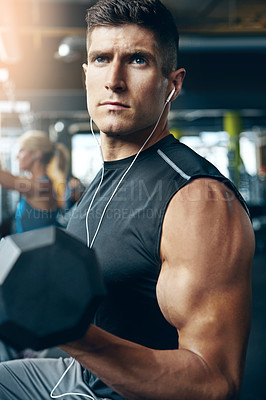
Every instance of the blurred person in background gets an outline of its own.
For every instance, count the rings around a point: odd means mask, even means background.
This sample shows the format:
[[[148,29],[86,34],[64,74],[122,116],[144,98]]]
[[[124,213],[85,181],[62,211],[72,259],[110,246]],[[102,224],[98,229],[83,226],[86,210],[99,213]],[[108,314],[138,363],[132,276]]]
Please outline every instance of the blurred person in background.
[[[66,210],[70,210],[80,199],[86,188],[80,180],[80,179],[74,176],[72,176],[68,179],[65,192],[65,204]]]
[[[63,144],[56,144],[51,141],[45,132],[36,130],[25,132],[19,139],[19,148],[17,157],[19,164],[19,168],[21,172],[27,172],[27,175],[16,176],[7,171],[0,168],[0,185],[7,189],[18,191],[21,195],[15,215],[16,227],[16,232],[19,233],[55,224],[59,205],[57,200],[56,191],[53,185],[52,177],[49,176],[48,169],[50,162],[57,160],[54,164],[54,175],[57,176],[58,165],[68,165],[69,159],[66,154],[66,151],[62,149]],[[60,186],[58,181],[56,185]]]
[[[66,228],[71,217],[74,211],[86,188],[80,180],[80,179],[76,177],[71,175],[68,179],[66,183],[64,194],[64,209],[61,208],[58,214],[57,219],[58,223],[62,228]]]
[[[51,179],[53,184],[53,188],[56,194],[57,204],[59,209],[63,211],[66,209],[65,198],[66,195],[67,181],[69,169],[70,154],[66,146],[61,143],[56,143],[55,156],[51,160],[47,167],[47,174]]]

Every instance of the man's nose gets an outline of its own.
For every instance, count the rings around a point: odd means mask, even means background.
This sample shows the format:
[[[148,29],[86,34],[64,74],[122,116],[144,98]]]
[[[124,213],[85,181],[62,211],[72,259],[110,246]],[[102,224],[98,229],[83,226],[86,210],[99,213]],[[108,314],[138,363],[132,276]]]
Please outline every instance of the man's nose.
[[[126,87],[125,76],[125,72],[123,66],[118,62],[112,62],[109,67],[107,73],[105,85],[105,88],[112,91],[117,92],[124,91]]]

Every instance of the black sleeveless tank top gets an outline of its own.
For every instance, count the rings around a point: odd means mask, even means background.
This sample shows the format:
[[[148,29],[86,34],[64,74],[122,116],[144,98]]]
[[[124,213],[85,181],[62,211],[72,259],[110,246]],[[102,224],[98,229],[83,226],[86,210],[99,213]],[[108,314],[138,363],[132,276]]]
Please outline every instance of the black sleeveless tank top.
[[[247,211],[244,200],[231,182],[220,173],[213,165],[170,135],[141,153],[117,190],[106,211],[93,246],[102,269],[107,291],[107,296],[95,315],[94,324],[117,336],[154,349],[178,349],[178,336],[176,330],[164,318],[159,308],[156,297],[156,286],[161,267],[160,252],[160,241],[163,218],[168,204],[175,193],[194,179],[202,177],[209,177],[224,182],[235,194]],[[88,216],[89,236],[93,238],[103,211],[116,186],[135,156],[104,164],[104,177],[100,188],[94,200]],[[87,237],[85,222],[86,214],[101,177],[100,171],[78,205],[68,225],[68,230],[85,242]],[[86,370],[86,379],[97,395],[117,399],[122,398]]]

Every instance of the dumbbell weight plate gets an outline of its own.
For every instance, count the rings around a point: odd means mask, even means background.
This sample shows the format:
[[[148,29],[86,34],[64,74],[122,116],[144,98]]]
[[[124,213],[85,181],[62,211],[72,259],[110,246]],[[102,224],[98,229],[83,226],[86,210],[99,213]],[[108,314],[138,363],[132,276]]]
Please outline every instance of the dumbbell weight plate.
[[[8,236],[0,241],[0,338],[13,347],[19,350],[29,348],[37,350],[61,344],[78,339],[84,335],[105,293],[102,276],[94,252],[81,242],[64,231],[55,227],[51,226],[46,228]]]

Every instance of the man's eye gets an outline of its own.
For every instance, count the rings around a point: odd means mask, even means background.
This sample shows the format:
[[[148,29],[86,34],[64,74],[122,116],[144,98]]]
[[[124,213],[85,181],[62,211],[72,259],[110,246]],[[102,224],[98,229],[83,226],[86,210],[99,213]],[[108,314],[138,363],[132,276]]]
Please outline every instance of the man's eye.
[[[96,57],[94,61],[96,62],[94,63],[102,63],[106,62],[106,57],[102,56],[97,56],[99,57]]]
[[[142,65],[146,64],[146,60],[142,57],[140,56],[136,56],[132,58],[132,63],[135,64]]]

